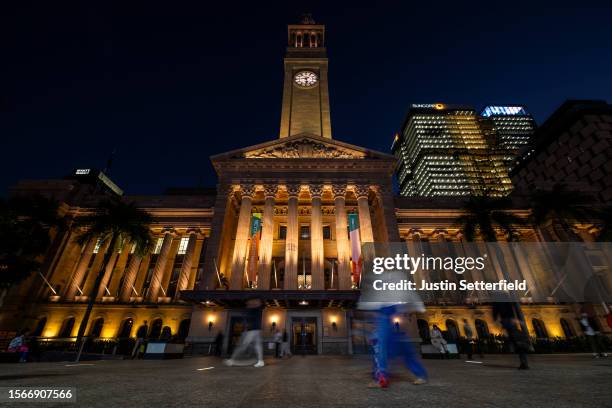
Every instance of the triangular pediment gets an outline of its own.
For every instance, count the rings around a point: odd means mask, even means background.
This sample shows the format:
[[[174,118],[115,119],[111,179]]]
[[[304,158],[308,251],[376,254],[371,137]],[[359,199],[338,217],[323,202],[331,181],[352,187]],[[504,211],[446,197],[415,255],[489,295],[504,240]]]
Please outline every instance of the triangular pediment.
[[[340,159],[347,159],[351,160],[368,158],[373,159],[377,158],[382,159],[394,159],[393,156],[383,153],[331,139],[309,134],[301,134],[285,138],[282,138],[252,146],[216,155],[210,158],[214,161],[221,159]]]

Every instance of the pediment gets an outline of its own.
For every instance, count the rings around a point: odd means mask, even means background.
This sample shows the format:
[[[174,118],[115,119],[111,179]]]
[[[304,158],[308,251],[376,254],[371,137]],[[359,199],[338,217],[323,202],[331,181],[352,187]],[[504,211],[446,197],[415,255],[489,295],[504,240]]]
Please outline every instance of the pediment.
[[[335,140],[306,134],[278,139],[242,149],[220,154],[212,157],[213,161],[220,159],[335,159],[348,159],[352,160],[370,158],[381,158],[388,159],[393,158],[393,156]]]

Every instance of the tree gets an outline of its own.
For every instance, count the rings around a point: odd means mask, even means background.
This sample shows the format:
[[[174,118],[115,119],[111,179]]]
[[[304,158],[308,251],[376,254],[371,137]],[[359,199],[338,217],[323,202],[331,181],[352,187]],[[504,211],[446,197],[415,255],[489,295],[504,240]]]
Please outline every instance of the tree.
[[[509,212],[511,204],[510,200],[503,198],[493,198],[487,195],[471,196],[463,207],[464,214],[457,218],[456,222],[461,228],[467,241],[473,241],[478,234],[487,242],[496,242],[497,238],[496,227],[502,230],[507,236],[507,241],[513,241],[516,230],[516,226],[526,224],[525,220]]]
[[[46,252],[51,242],[50,231],[63,225],[63,220],[58,213],[58,203],[54,200],[38,195],[16,196],[6,200],[0,200],[0,307],[9,288],[23,281],[40,268],[42,258]]]
[[[556,184],[550,189],[537,189],[532,191],[529,198],[530,204],[532,211],[532,223],[537,227],[544,227],[550,225],[554,234],[559,241],[564,242],[573,240],[570,222],[591,220],[594,215],[592,210],[593,200],[588,194],[570,190],[563,184]]]
[[[126,203],[119,201],[102,201],[92,216],[83,218],[80,223],[87,228],[76,240],[83,246],[90,240],[100,240],[100,248],[107,248],[101,265],[90,293],[86,310],[80,325],[76,343],[80,345],[76,360],[79,361],[84,344],[83,337],[106,269],[115,251],[129,244],[134,245],[135,255],[144,256],[153,248],[153,237],[148,226],[152,223],[152,218],[149,213],[137,208],[131,203]]]
[[[511,200],[506,198],[493,198],[485,194],[480,196],[471,196],[463,207],[464,214],[460,216],[456,219],[456,223],[459,224],[467,241],[473,241],[478,234],[483,238],[485,242],[498,242],[496,228],[501,229],[506,235],[508,241],[513,241],[515,238],[516,227],[527,224],[525,220],[508,211],[511,207]],[[498,260],[504,277],[507,281],[511,280],[505,263],[504,256],[498,245],[495,245],[496,256]],[[513,306],[521,326],[523,333],[527,334],[528,332],[524,316],[519,302],[514,301]],[[510,247],[510,251],[514,257],[514,254]]]

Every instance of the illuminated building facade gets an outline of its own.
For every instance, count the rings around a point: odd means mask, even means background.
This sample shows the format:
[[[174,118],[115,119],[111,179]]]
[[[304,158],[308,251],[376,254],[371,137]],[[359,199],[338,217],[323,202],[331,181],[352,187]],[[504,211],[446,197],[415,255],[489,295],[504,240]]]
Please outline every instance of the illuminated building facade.
[[[400,163],[397,174],[401,196],[431,197],[479,195],[486,193],[493,196],[505,196],[512,190],[507,168],[504,164],[504,154],[497,146],[497,135],[494,125],[478,116],[472,108],[439,104],[413,104],[404,121],[401,132],[395,138],[392,149]]]
[[[350,216],[359,221],[359,242],[406,242],[412,246],[427,242],[461,242],[463,238],[455,220],[462,214],[460,201],[437,196],[465,195],[495,187],[501,196],[510,188],[501,160],[492,160],[488,142],[492,134],[470,108],[415,107],[407,119],[405,130],[393,149],[415,174],[414,191],[433,198],[395,197],[391,180],[398,161],[394,156],[332,139],[329,109],[324,27],[307,18],[301,24],[289,25],[280,133],[277,139],[210,157],[219,180],[216,189],[171,189],[159,196],[124,196],[120,198],[149,212],[154,219],[151,230],[157,240],[154,250],[142,258],[134,255],[128,245],[110,259],[86,332],[92,339],[133,339],[146,320],[151,340],[168,333],[188,342],[191,353],[207,353],[218,332],[224,333],[223,352],[230,352],[250,318],[244,303],[255,296],[265,303],[262,325],[264,341],[272,341],[275,329],[286,330],[294,353],[345,354],[365,349],[365,339],[353,331],[354,308],[359,296],[359,278],[351,271],[355,259],[347,224]],[[39,193],[57,198],[68,225],[52,232],[52,243],[39,272],[8,292],[0,316],[0,329],[7,331],[30,327],[34,335],[53,342],[74,340],[106,248],[95,240],[80,246],[76,239],[81,231],[74,221],[91,213],[99,199],[107,195],[121,196],[119,188],[99,188],[81,170],[66,180],[23,181],[13,188],[11,194]],[[418,316],[396,316],[398,328],[407,331],[415,339],[425,339],[432,323],[455,335],[464,335],[461,320],[466,317],[480,337],[499,332],[487,306],[477,307],[442,297],[430,301],[426,312]],[[553,303],[536,305],[526,303],[524,310],[531,333],[542,336],[541,326],[547,328],[546,336],[568,336],[579,332],[574,309]],[[526,240],[537,240],[537,233],[525,225],[516,232]],[[529,215],[526,208],[513,210],[521,218]],[[532,289],[546,291],[550,282],[544,278],[542,287]],[[462,183],[449,182],[458,176]],[[584,227],[585,235],[594,231]]]
[[[532,136],[536,128],[536,122],[524,106],[516,105],[487,105],[482,110],[480,114],[483,118],[486,118],[492,122],[497,136],[497,144],[500,149],[505,155],[504,160],[509,168],[512,166],[520,150],[529,143]]]

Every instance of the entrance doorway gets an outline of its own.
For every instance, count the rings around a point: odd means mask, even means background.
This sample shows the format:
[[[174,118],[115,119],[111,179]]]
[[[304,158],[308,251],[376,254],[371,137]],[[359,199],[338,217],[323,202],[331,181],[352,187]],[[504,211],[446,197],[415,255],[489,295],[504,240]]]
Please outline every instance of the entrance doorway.
[[[316,317],[292,317],[292,335],[291,350],[293,354],[317,354],[317,321]]]
[[[251,317],[241,316],[233,316],[230,320],[230,326],[228,348],[228,354],[232,355],[231,354],[235,347],[240,343],[240,339],[242,335],[248,328],[250,326],[252,327],[253,322]]]

